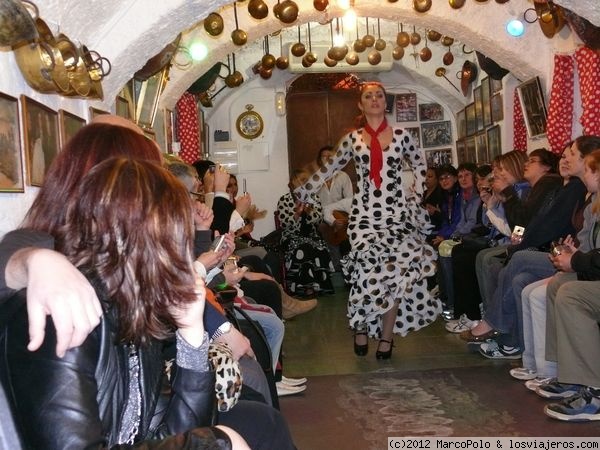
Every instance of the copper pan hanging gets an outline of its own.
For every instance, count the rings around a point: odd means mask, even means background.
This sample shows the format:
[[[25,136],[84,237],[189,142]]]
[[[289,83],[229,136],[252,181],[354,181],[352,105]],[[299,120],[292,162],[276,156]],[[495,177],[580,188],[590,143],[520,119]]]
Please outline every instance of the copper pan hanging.
[[[11,46],[33,41],[38,38],[38,33],[35,24],[35,20],[39,15],[37,7],[32,3],[28,1],[10,0],[2,0],[0,3],[0,46]]]

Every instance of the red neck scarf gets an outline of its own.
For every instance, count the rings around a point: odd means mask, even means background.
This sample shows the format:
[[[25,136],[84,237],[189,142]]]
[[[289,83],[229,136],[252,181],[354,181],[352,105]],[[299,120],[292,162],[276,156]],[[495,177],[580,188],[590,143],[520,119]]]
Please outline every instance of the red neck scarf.
[[[378,190],[380,188],[382,179],[380,174],[383,164],[383,158],[381,145],[379,141],[378,136],[387,128],[388,124],[385,117],[376,131],[372,129],[369,124],[366,124],[365,131],[371,136],[370,150],[370,179],[372,179]]]

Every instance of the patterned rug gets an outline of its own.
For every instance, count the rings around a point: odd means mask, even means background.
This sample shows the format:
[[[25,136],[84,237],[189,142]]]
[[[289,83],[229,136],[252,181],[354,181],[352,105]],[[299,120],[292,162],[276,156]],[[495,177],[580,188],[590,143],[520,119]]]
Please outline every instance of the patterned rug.
[[[403,372],[394,369],[354,375],[311,377],[307,391],[301,396],[281,398],[281,409],[289,422],[298,450],[350,449],[364,450],[386,449],[388,436],[600,436],[600,423],[570,424],[547,418],[543,413],[545,401],[524,387],[523,383],[512,379],[507,372],[507,365],[502,365],[439,370]]]

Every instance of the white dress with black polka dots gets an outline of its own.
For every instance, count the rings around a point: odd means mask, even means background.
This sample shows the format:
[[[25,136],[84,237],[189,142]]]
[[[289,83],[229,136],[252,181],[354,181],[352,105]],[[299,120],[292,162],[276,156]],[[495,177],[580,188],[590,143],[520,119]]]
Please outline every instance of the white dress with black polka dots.
[[[381,334],[381,315],[392,308],[395,300],[399,301],[397,317],[393,332],[404,336],[433,322],[441,311],[441,302],[428,293],[425,279],[434,274],[435,251],[424,241],[431,227],[427,213],[420,205],[426,171],[426,162],[422,151],[415,145],[409,134],[400,128],[393,128],[393,139],[389,146],[383,150],[382,186],[378,190],[370,178],[370,150],[363,140],[363,129],[354,130],[343,138],[332,161],[315,174],[298,192],[306,200],[311,193],[315,193],[326,179],[353,159],[356,165],[358,192],[354,196],[348,229],[352,250],[342,261],[344,275],[351,287],[348,303],[348,314],[350,325],[354,329],[366,326],[369,336],[379,338]],[[402,160],[410,163],[415,181],[413,189],[407,189],[403,184]]]

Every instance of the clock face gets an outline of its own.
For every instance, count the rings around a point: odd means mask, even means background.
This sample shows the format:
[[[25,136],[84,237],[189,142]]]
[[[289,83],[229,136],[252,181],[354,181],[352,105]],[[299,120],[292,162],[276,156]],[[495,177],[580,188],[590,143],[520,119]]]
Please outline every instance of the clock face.
[[[262,117],[255,111],[250,110],[241,114],[238,118],[236,124],[237,130],[239,134],[243,137],[247,139],[253,139],[259,136],[262,132],[264,127],[264,123]]]

